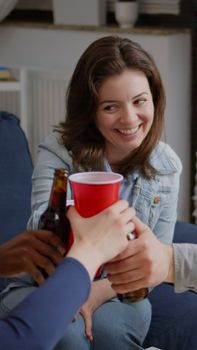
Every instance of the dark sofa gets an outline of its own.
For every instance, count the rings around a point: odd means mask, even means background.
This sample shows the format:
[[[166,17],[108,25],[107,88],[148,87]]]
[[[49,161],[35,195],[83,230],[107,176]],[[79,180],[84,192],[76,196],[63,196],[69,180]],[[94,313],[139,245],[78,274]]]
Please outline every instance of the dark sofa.
[[[6,112],[0,112],[0,244],[10,239],[25,229],[31,210],[30,202],[31,190],[32,163],[27,141],[23,131],[20,126],[19,119],[15,116]],[[0,290],[8,283],[8,279],[0,279]]]
[[[25,229],[28,218],[30,214],[30,200],[31,186],[32,164],[27,141],[16,116],[5,112],[0,112],[0,215],[0,243],[2,243]],[[179,294],[175,294],[172,285],[166,284],[161,284],[150,293],[149,298],[153,309],[152,322],[144,344],[145,348],[152,346],[165,350],[197,350],[197,334],[196,329],[197,307],[197,294],[190,292]],[[174,242],[180,242],[197,243],[197,225],[181,222],[177,222],[175,229]],[[8,282],[4,279],[0,279],[0,290]]]

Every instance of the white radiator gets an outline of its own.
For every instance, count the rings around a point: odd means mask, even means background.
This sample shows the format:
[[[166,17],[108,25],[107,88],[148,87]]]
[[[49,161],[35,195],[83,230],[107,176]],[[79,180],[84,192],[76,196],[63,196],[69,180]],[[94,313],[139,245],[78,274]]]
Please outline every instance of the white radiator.
[[[59,124],[60,121],[64,120],[65,116],[65,99],[66,87],[68,82],[65,78],[62,73],[58,73],[31,71],[29,74],[29,83],[30,81],[29,90],[29,105],[31,113],[30,118],[31,122],[30,129],[31,131],[29,135],[31,142],[33,159],[35,157],[37,146],[53,129],[55,125]]]
[[[18,92],[12,91],[7,92],[1,91],[0,94],[0,110],[3,111],[7,111],[13,113],[17,115],[20,115],[20,105],[18,96]]]
[[[34,70],[30,70],[26,71],[26,76],[27,84],[25,85],[26,107],[25,124],[27,125],[25,130],[27,135],[33,160],[35,160],[38,145],[53,129],[54,125],[56,125],[65,118],[65,95],[69,77],[66,78],[66,73]],[[0,91],[0,110],[5,110],[13,113],[20,117],[21,113],[20,98],[20,94],[24,93],[24,91],[19,91],[15,92],[9,91]]]

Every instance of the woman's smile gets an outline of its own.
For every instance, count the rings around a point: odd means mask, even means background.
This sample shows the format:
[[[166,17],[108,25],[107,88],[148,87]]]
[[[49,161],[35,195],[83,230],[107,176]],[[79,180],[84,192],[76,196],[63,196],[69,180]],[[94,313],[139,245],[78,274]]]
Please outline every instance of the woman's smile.
[[[133,128],[117,129],[118,132],[124,135],[135,135],[139,129],[141,124],[139,124],[139,125]]]

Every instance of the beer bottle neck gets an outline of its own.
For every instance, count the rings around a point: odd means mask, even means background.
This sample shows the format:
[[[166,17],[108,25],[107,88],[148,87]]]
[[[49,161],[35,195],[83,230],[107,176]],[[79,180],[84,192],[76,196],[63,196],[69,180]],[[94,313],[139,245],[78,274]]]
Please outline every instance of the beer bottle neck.
[[[64,211],[66,206],[66,202],[67,184],[67,176],[65,175],[59,174],[55,174],[54,181],[53,183],[49,201],[49,207],[50,207],[59,211]]]

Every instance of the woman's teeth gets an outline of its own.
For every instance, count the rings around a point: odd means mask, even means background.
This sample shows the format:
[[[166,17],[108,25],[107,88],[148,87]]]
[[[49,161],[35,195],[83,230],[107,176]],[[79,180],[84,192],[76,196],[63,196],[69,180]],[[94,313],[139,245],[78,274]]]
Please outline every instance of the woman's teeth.
[[[130,135],[134,134],[138,131],[139,127],[138,125],[137,127],[128,129],[118,129],[119,132],[126,135]]]

